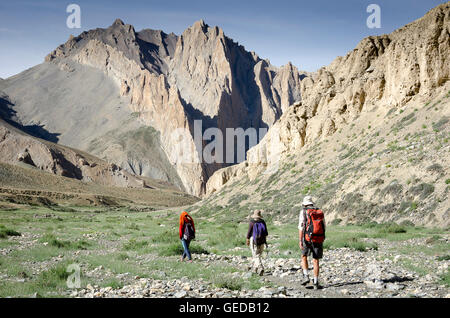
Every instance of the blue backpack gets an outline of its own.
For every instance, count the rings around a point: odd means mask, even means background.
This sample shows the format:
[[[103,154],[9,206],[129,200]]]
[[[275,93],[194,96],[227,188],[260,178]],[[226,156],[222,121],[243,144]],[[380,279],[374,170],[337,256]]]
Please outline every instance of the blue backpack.
[[[264,244],[265,242],[265,238],[267,234],[267,230],[265,224],[262,222],[255,222],[253,226],[253,241],[258,245]]]

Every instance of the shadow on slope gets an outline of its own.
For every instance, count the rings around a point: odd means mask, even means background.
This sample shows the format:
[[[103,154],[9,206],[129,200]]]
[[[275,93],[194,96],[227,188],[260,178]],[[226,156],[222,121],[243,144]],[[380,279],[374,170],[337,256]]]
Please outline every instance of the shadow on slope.
[[[61,134],[57,133],[52,133],[45,129],[45,126],[36,124],[32,125],[24,125],[20,124],[17,120],[16,111],[13,109],[14,105],[8,98],[8,97],[4,95],[0,97],[0,119],[2,119],[9,124],[18,129],[22,131],[35,137],[57,143],[59,139],[58,136]]]

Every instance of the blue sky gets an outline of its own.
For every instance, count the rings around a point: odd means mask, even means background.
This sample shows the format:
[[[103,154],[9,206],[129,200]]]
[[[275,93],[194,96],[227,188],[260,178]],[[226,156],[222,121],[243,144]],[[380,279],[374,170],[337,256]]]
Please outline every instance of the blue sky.
[[[250,0],[192,1],[149,0],[145,1],[129,0],[116,1],[92,0],[88,1],[82,0],[63,1],[53,0],[0,0],[0,77],[6,78],[42,62],[47,54],[59,45],[67,40],[70,34],[77,35],[86,30],[111,25],[116,18],[120,18],[126,23],[132,24],[137,31],[145,28],[160,29],[168,33],[173,32],[179,35],[197,20],[204,19],[207,24],[221,27],[226,35],[243,45],[249,51],[254,51],[262,58],[268,58],[275,66],[280,66],[290,61],[301,70],[312,71],[329,64],[335,57],[344,55],[355,47],[360,40],[367,36],[388,33],[424,15],[428,10],[447,1],[437,0],[313,0],[306,1],[266,0],[254,1]],[[81,6],[81,29],[69,29],[66,25],[67,16],[66,9],[71,2]],[[373,3],[381,6],[381,29],[369,29],[366,25],[366,20],[369,15],[366,11],[367,6]]]

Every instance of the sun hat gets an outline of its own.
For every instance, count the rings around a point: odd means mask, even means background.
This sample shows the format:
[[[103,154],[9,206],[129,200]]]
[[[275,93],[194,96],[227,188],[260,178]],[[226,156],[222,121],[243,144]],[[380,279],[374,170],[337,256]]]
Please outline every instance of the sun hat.
[[[314,204],[313,200],[311,196],[305,196],[302,203],[303,206],[314,205]]]
[[[261,214],[262,210],[255,210],[254,209],[253,214],[251,217],[254,219],[259,219],[261,218]]]

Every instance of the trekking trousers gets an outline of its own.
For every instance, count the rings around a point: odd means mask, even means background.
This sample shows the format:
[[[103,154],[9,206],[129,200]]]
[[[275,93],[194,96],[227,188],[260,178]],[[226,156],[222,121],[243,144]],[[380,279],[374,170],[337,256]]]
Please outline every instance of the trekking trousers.
[[[252,236],[250,239],[250,248],[252,252],[252,256],[253,268],[254,269],[258,270],[260,267],[263,271],[264,269],[264,267],[262,263],[262,254],[264,250],[265,244],[257,245],[254,241]]]
[[[191,254],[189,249],[190,241],[186,241],[183,237],[181,240],[184,251],[183,252],[182,257],[183,261],[187,256],[188,260],[190,260],[192,259]]]

